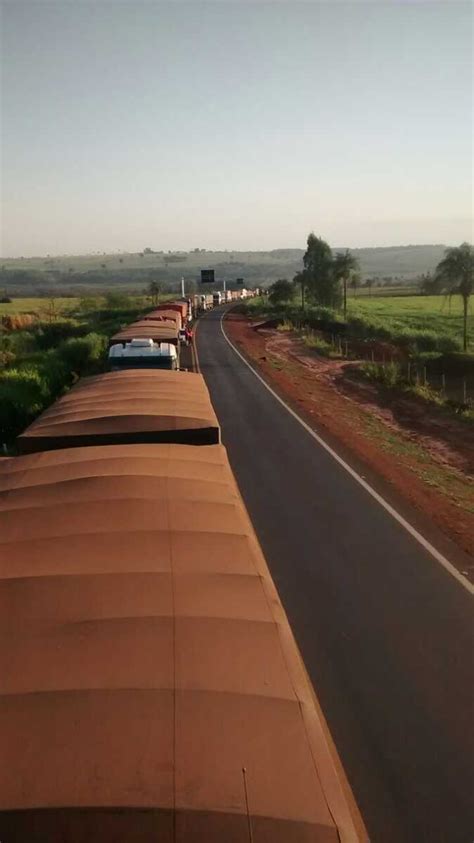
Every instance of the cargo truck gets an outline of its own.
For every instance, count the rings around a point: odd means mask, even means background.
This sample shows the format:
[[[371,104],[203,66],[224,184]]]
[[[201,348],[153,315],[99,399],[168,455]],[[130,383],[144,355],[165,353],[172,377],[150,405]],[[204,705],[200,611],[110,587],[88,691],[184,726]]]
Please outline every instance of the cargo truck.
[[[179,360],[177,347],[173,344],[165,342],[155,342],[150,338],[133,338],[130,342],[113,344],[109,350],[109,369],[113,371],[134,368],[147,368],[173,370],[178,369]]]

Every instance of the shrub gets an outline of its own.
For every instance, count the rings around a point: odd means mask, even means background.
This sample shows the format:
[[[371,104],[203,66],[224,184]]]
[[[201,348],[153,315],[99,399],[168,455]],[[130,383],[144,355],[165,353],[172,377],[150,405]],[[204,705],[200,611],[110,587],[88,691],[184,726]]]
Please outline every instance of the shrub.
[[[326,357],[337,359],[341,357],[337,350],[328,342],[311,330],[303,335],[303,341],[306,346],[315,350],[320,354]]]
[[[34,368],[11,368],[0,373],[0,442],[11,442],[34,418],[48,403],[50,395],[47,383],[38,370]]]
[[[58,355],[70,371],[80,376],[89,373],[98,369],[107,347],[107,338],[103,335],[95,333],[90,333],[85,336],[80,338],[75,338],[67,340],[61,344],[58,350]]]
[[[294,330],[294,324],[288,319],[283,319],[277,327],[277,330],[281,332],[289,332],[293,330]]]
[[[269,299],[271,304],[275,306],[279,306],[293,299],[294,295],[294,288],[291,282],[286,279],[279,279],[270,286],[269,291]]]
[[[16,355],[21,355],[29,353],[35,350],[36,346],[36,342],[34,333],[24,330],[0,334],[0,349],[5,352],[10,352]]]
[[[130,307],[131,301],[129,296],[123,293],[117,292],[110,292],[106,294],[105,299],[106,305],[108,309],[126,308]]]
[[[38,369],[48,387],[50,394],[52,400],[58,397],[66,388],[72,384],[74,377],[66,362],[61,356],[59,350],[51,350],[42,355],[38,365]]]
[[[372,363],[368,362],[361,365],[360,370],[365,377],[369,380],[381,383],[385,386],[390,387],[394,387],[399,385],[404,381],[399,365],[394,362],[384,365],[376,363]]]
[[[6,350],[0,350],[0,368],[4,368],[12,364],[16,360],[16,356],[13,352]]]
[[[35,334],[37,344],[39,349],[46,350],[57,347],[62,341],[72,337],[82,337],[87,331],[87,325],[83,324],[71,319],[59,320],[53,323],[48,323],[42,322],[38,324]]]

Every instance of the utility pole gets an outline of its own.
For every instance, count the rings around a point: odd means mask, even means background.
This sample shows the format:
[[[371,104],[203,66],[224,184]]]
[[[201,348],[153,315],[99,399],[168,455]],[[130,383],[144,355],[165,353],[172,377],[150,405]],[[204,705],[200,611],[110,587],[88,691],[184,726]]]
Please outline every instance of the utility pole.
[[[185,296],[185,286],[184,277],[182,277],[181,282],[181,287],[182,297],[184,300]]]

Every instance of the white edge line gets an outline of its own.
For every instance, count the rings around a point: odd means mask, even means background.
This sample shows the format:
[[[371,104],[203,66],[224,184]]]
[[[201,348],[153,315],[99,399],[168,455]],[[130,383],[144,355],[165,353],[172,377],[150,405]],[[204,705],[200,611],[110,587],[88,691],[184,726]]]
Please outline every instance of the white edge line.
[[[223,322],[227,312],[223,312],[220,321],[220,326],[223,337],[232,349],[263,385],[273,396],[300,424],[331,456],[336,462],[344,468],[351,477],[355,480],[436,560],[441,565],[470,593],[474,595],[474,585],[458,571],[456,567],[450,562],[407,521],[374,489],[319,436],[269,385],[264,379],[253,367],[229,339],[223,327]]]

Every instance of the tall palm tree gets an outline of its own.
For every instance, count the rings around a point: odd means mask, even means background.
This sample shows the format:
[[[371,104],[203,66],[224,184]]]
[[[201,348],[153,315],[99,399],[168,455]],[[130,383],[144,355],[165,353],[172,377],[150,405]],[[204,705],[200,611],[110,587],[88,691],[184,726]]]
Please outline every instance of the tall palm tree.
[[[445,256],[436,268],[435,277],[440,290],[450,295],[457,294],[461,296],[463,303],[463,349],[467,352],[467,319],[470,297],[473,292],[474,258],[474,249],[469,243],[465,242],[458,247],[449,248],[445,250]]]
[[[347,284],[351,274],[359,269],[359,263],[356,257],[347,249],[345,252],[338,252],[335,257],[333,263],[333,269],[336,279],[343,282],[343,308],[344,318],[346,318],[347,306]]]

